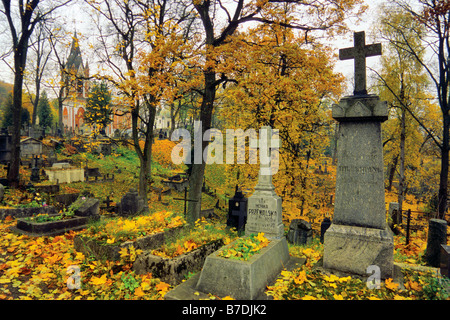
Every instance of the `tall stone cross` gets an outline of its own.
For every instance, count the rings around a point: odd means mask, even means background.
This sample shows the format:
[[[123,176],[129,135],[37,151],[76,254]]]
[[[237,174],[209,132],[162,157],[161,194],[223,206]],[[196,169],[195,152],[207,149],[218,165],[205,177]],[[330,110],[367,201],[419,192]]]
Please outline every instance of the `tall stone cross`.
[[[354,78],[355,86],[354,91],[354,95],[367,95],[366,84],[366,57],[376,56],[381,55],[382,51],[380,43],[368,45],[365,44],[365,32],[364,31],[360,32],[354,32],[354,47],[341,49],[339,51],[339,60],[345,60],[354,59],[354,70],[355,74]]]

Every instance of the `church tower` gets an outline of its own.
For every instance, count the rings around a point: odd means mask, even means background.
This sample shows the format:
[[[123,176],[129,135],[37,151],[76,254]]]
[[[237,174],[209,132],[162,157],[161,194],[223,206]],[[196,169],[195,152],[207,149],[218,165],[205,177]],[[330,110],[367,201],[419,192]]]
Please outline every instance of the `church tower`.
[[[84,129],[84,114],[86,107],[86,99],[88,96],[89,88],[89,68],[88,64],[83,62],[79,41],[75,31],[73,38],[69,55],[66,62],[63,67],[62,74],[62,82],[64,83],[63,98],[65,98],[63,106],[63,123],[66,130],[79,133]]]

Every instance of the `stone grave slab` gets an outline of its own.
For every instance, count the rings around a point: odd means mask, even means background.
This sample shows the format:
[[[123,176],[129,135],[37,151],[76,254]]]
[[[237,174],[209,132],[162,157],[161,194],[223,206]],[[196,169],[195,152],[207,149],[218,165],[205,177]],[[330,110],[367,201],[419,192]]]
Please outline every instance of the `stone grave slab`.
[[[207,293],[213,293],[222,296],[230,296],[236,299],[252,300],[257,298],[262,295],[267,285],[277,277],[280,271],[280,265],[285,265],[289,259],[289,253],[285,237],[281,239],[272,240],[267,247],[263,248],[260,253],[253,256],[247,261],[228,259],[218,256],[218,250],[206,258],[205,264],[196,287],[200,291]],[[228,248],[231,244],[224,248]]]
[[[447,245],[447,224],[446,220],[438,219],[430,219],[429,222],[427,242],[426,252],[425,253],[425,257],[427,264],[433,267],[439,267],[440,261],[441,245]]]
[[[76,231],[85,228],[90,221],[99,219],[97,217],[87,216],[81,217],[75,216],[71,218],[56,221],[42,222],[37,222],[29,221],[25,218],[18,218],[16,226],[11,227],[11,231],[30,236],[36,237],[43,236],[53,236],[57,235],[62,234],[71,230]],[[59,216],[57,214],[51,216]]]
[[[67,163],[54,163],[52,167],[44,169],[47,176],[50,182],[65,183],[69,183],[73,182],[84,181],[84,169],[82,168],[74,167]]]

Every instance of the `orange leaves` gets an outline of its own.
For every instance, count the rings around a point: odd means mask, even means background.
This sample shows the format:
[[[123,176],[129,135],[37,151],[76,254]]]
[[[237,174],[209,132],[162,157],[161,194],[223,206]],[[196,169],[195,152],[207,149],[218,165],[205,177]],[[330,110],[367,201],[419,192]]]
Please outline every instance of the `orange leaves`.
[[[394,283],[392,278],[389,278],[385,280],[385,287],[390,290],[395,291],[398,289],[399,285],[398,283]]]
[[[92,277],[90,281],[91,284],[96,285],[101,285],[106,283],[107,281],[106,274],[104,274],[100,277]]]
[[[166,294],[170,287],[170,285],[164,282],[160,282],[160,283],[156,285],[156,288],[161,295],[162,296],[164,297],[165,293]]]

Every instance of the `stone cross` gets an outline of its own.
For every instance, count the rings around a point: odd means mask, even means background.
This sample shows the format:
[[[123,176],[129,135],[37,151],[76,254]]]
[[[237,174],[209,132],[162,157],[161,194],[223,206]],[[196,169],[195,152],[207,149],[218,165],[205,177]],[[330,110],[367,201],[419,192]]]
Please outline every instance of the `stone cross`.
[[[250,140],[250,147],[254,148],[258,147],[260,151],[260,168],[259,172],[257,188],[259,187],[263,189],[274,189],[272,182],[272,174],[273,176],[271,158],[273,149],[277,149],[281,147],[281,141],[275,136],[278,136],[278,129],[272,130],[271,126],[263,126],[260,130],[260,138],[256,139]]]
[[[379,43],[368,45],[365,44],[365,32],[364,31],[360,32],[354,32],[354,47],[341,49],[339,51],[339,60],[345,60],[354,59],[354,69],[355,75],[354,80],[355,84],[354,95],[367,95],[366,84],[366,62],[365,58],[368,57],[381,55],[382,51],[381,43]]]

